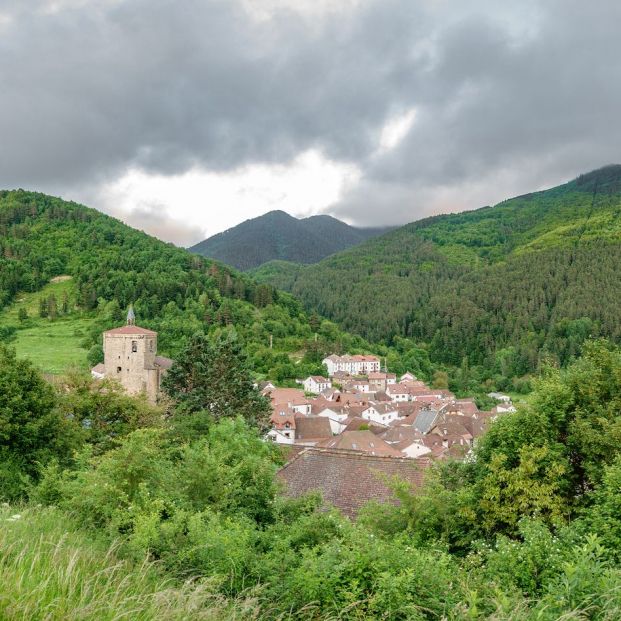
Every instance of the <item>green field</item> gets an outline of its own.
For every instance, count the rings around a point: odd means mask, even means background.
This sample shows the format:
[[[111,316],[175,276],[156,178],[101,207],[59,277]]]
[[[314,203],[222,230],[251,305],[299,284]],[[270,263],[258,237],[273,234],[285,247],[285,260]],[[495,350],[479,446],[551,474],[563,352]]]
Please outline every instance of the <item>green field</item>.
[[[15,348],[18,356],[30,359],[45,373],[60,374],[72,367],[87,369],[88,365],[86,356],[87,350],[82,347],[82,343],[95,319],[75,311],[65,316],[61,315],[53,320],[39,317],[39,298],[54,294],[59,303],[66,291],[70,299],[74,300],[73,282],[69,279],[50,283],[40,291],[35,293],[26,293],[19,295],[13,304],[0,312],[0,326],[13,326],[17,328],[15,339],[10,341],[10,345]],[[18,315],[21,307],[28,312],[28,320],[20,321]]]

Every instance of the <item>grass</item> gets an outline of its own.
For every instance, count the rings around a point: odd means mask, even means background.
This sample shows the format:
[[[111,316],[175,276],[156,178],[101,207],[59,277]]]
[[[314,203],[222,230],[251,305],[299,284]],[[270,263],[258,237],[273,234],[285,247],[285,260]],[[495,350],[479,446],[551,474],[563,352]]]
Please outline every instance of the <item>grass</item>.
[[[86,356],[87,352],[82,346],[82,342],[95,320],[91,317],[75,312],[52,320],[39,317],[39,299],[53,294],[60,304],[65,294],[74,300],[73,282],[68,278],[50,283],[39,292],[18,294],[15,302],[0,312],[0,326],[14,326],[17,330],[15,339],[9,344],[15,348],[18,356],[28,358],[44,372],[55,375],[64,373],[68,368],[74,367],[87,369],[88,365]],[[19,309],[25,309],[29,318],[23,322],[19,320]]]
[[[153,563],[134,564],[117,558],[116,549],[72,526],[66,515],[56,509],[32,507],[14,508],[5,506],[0,509],[0,619],[10,621],[93,621],[148,620],[169,621],[176,620],[237,620],[258,618],[258,603],[255,599],[229,600],[214,594],[208,582],[189,581],[179,586],[163,578]]]

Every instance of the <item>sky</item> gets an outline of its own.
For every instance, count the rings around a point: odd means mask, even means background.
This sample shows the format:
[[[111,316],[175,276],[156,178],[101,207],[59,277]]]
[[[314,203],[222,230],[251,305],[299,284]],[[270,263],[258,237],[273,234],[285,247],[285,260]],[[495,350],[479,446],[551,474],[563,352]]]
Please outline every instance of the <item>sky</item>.
[[[401,225],[433,214],[474,209],[520,194],[556,185],[601,166],[621,162],[621,36],[621,3],[614,0],[513,0],[201,0],[0,0],[0,187],[37,190],[87,204],[168,241],[185,246],[276,208],[300,217],[324,212],[359,226]]]

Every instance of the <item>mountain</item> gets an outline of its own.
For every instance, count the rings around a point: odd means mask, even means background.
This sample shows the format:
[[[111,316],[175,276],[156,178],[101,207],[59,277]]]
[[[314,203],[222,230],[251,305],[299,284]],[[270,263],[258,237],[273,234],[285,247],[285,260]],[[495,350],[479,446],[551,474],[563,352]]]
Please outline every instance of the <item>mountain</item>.
[[[390,228],[356,228],[328,215],[318,215],[302,219],[298,219],[282,211],[277,210],[246,221],[228,230],[213,236],[191,247],[189,251],[218,260],[242,270],[249,270],[272,260],[282,260],[305,264],[315,263],[332,254],[358,244],[386,232]]]
[[[259,280],[276,284],[294,293],[306,307],[334,320],[344,329],[374,340],[392,341],[405,335],[427,348],[433,361],[455,365],[480,363],[494,372],[516,376],[535,370],[545,357],[563,365],[579,352],[582,341],[589,336],[603,335],[620,342],[621,336],[621,166],[611,164],[558,187],[513,198],[493,206],[463,213],[431,217],[405,226],[307,267],[269,264],[253,273]]]
[[[159,331],[158,347],[162,354],[174,358],[189,337],[199,330],[211,333],[233,327],[251,357],[252,367],[258,377],[268,375],[277,382],[322,372],[321,360],[324,354],[340,347],[361,351],[369,350],[370,344],[340,332],[332,323],[314,318],[312,324],[295,299],[234,270],[149,236],[93,209],[43,194],[20,190],[0,192],[0,341],[11,339],[20,353],[46,361],[48,372],[62,372],[69,344],[74,343],[70,361],[85,368],[87,361],[93,366],[101,357],[100,333],[125,321],[124,311],[132,302],[140,325]]]

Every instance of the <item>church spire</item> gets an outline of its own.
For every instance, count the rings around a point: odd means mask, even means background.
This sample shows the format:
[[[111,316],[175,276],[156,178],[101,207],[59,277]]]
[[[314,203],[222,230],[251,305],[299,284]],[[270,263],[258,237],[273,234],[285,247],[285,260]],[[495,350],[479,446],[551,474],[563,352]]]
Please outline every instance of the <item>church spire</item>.
[[[132,304],[129,305],[127,316],[127,325],[135,325],[135,315]]]

